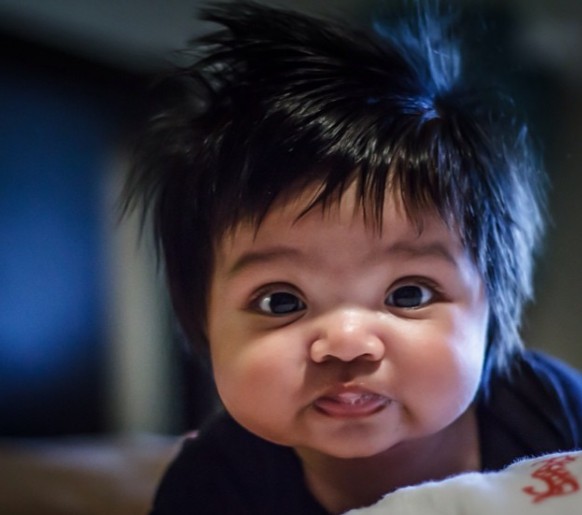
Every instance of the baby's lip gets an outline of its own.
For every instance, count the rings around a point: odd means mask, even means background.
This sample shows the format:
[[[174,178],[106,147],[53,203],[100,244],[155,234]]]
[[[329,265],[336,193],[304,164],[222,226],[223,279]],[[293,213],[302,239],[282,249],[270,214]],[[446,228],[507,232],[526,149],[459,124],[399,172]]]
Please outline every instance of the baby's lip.
[[[357,418],[370,416],[382,410],[393,401],[386,396],[366,388],[359,386],[348,386],[340,385],[329,390],[315,400],[313,404],[315,408],[318,412],[331,417],[338,418]]]

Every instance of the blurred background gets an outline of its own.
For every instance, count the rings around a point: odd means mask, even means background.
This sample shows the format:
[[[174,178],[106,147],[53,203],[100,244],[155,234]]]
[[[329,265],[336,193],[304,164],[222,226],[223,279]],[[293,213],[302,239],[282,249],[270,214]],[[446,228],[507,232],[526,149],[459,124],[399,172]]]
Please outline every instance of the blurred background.
[[[200,2],[193,0],[0,0],[0,438],[59,438],[76,435],[182,434],[198,426],[215,404],[206,368],[184,351],[177,339],[148,237],[138,244],[138,222],[131,218],[119,223],[116,203],[134,137],[148,112],[151,99],[147,85],[177,58],[173,52],[209,28],[194,19]],[[582,290],[582,199],[582,4],[581,0],[464,0],[470,14],[478,6],[480,15],[466,21],[487,25],[488,30],[469,55],[500,76],[522,105],[541,144],[551,181],[550,208],[552,223],[544,255],[537,272],[537,301],[528,312],[524,333],[528,345],[546,350],[582,368],[582,317],[579,294]],[[271,3],[367,21],[379,6],[391,4],[389,0],[291,0]]]

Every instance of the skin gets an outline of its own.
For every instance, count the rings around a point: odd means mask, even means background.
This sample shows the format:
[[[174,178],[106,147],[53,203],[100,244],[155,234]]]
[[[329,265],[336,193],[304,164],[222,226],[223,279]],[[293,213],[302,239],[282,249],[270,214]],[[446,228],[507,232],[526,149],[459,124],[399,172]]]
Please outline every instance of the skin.
[[[306,481],[314,496],[332,513],[372,503],[382,495],[398,487],[479,467],[478,435],[472,404],[481,379],[489,311],[483,281],[458,236],[431,212],[423,218],[422,229],[407,219],[395,198],[387,199],[381,232],[367,225],[351,187],[339,201],[324,210],[316,208],[297,220],[298,215],[311,197],[310,191],[274,207],[258,229],[243,223],[227,234],[217,247],[209,300],[208,331],[213,368],[218,391],[227,410],[241,425],[264,439],[294,448],[304,467]]]

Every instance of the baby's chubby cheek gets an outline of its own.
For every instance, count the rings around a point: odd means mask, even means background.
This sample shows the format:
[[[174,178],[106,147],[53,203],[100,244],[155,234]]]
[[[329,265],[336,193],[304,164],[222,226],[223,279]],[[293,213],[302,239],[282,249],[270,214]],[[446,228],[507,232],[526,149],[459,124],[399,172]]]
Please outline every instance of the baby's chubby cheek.
[[[228,345],[228,350],[222,350],[213,354],[212,359],[215,380],[218,391],[226,404],[232,399],[245,404],[254,398],[275,397],[280,390],[286,390],[289,395],[291,386],[289,377],[293,360],[282,359],[281,352],[264,345],[246,342],[238,345]]]

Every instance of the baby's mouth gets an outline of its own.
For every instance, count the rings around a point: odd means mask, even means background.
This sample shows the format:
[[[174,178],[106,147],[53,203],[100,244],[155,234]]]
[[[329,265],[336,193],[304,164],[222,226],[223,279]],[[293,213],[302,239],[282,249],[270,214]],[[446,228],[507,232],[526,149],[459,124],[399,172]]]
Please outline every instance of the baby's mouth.
[[[347,390],[328,394],[318,398],[314,403],[314,407],[318,412],[331,417],[340,418],[353,418],[366,417],[377,413],[385,408],[392,401],[384,396],[373,392],[362,390]]]

